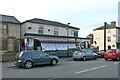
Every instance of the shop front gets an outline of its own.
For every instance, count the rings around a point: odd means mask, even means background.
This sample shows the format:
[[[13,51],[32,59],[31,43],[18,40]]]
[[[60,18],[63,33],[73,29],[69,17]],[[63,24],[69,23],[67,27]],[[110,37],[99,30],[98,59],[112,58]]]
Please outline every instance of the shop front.
[[[28,40],[28,44],[27,49],[30,50],[38,50],[46,52],[52,55],[63,56],[71,56],[73,52],[73,51],[77,49],[76,44],[77,44],[80,42],[78,41],[71,40],[69,39],[70,40],[66,39],[62,38],[64,39],[56,38],[51,38],[45,37],[47,38],[41,37],[28,37],[31,39]]]

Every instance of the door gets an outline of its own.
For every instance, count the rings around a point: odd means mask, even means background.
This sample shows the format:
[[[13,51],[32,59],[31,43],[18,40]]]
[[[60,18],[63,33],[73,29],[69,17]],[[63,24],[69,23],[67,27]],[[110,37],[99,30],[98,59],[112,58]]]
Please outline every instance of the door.
[[[88,50],[88,55],[89,59],[93,59],[94,57],[94,53],[93,55],[92,50]]]
[[[39,58],[40,63],[45,64],[52,62],[51,61],[51,59],[48,54],[44,53],[46,52],[39,51],[40,59]]]
[[[32,59],[34,64],[39,64],[39,61],[40,57],[38,52],[34,51],[32,52],[31,53],[31,57],[32,55],[31,59]]]
[[[86,56],[87,59],[90,59],[90,54],[88,50],[84,50],[84,52]]]

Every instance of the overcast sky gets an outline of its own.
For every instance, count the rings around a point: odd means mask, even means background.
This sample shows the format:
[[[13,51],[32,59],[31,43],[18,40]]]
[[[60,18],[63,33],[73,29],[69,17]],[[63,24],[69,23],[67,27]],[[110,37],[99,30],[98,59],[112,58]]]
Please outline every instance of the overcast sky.
[[[115,21],[118,22],[118,3],[120,0],[2,0],[0,6],[0,14],[9,15],[15,16],[18,20],[22,22],[26,20],[34,18],[39,18],[54,21],[60,22],[65,24],[70,23],[72,23],[69,25],[80,28],[79,33],[79,37],[86,37],[88,34],[93,33],[92,30],[103,25],[105,21],[106,22],[110,24],[111,21]]]

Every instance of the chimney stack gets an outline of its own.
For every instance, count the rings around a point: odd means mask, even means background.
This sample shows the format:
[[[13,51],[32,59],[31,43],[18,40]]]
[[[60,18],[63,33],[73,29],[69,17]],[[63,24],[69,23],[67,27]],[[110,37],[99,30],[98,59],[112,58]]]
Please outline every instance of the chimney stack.
[[[113,22],[112,20],[111,25],[116,26],[116,22],[114,20]]]

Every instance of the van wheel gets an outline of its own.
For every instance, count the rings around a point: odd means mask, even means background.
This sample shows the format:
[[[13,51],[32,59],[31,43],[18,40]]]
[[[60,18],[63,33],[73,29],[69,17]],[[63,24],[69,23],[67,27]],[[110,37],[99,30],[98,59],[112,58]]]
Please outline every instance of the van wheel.
[[[52,59],[51,64],[52,65],[56,65],[57,64],[57,60],[56,59]]]
[[[24,65],[26,69],[28,69],[32,68],[33,64],[31,61],[29,61],[25,62],[25,65]]]
[[[86,61],[86,57],[84,55],[83,60],[84,61]]]
[[[117,60],[118,62],[120,59],[118,55]]]

